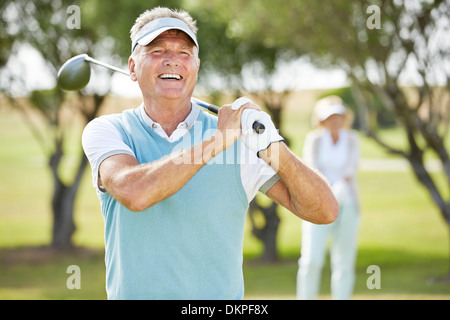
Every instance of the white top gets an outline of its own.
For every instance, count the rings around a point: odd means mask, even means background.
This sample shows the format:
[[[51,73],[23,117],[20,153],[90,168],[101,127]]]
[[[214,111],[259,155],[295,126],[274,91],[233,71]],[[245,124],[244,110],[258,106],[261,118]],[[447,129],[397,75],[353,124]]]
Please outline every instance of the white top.
[[[83,131],[82,140],[83,149],[90,162],[92,169],[93,183],[98,192],[102,192],[101,186],[98,185],[98,172],[101,162],[106,159],[105,155],[125,154],[134,155],[134,153],[130,147],[124,143],[120,133],[111,122],[107,120],[103,117],[99,117],[90,122]],[[260,189],[264,192],[272,186],[278,179],[272,179],[276,174],[273,168],[268,165],[265,161],[257,157],[255,153],[250,150],[241,142],[240,162],[241,180],[249,202],[253,199]],[[196,120],[200,112],[200,108],[194,104],[191,111],[184,121],[179,124],[177,128],[170,137],[166,133],[159,124],[153,121],[146,113],[142,103],[139,110],[144,121],[152,130],[163,138],[170,142],[176,141],[182,138],[189,130]],[[264,185],[270,181],[271,185]]]
[[[306,163],[310,166],[320,171],[329,182],[333,192],[337,199],[340,203],[357,202],[358,200],[356,180],[359,158],[359,152],[358,137],[356,133],[342,128],[339,132],[339,137],[336,143],[333,142],[330,131],[325,128],[312,131],[306,136],[303,152],[303,156]],[[350,178],[350,183],[346,182],[344,178]]]

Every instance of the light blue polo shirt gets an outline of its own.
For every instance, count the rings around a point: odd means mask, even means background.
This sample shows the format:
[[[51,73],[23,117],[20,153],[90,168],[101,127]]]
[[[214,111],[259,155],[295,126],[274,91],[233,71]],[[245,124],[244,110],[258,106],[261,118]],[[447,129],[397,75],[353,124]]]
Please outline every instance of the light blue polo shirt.
[[[243,299],[244,287],[242,268],[243,236],[245,218],[248,207],[248,201],[241,180],[239,161],[240,140],[218,156],[223,160],[214,159],[206,165],[182,188],[172,196],[143,211],[136,213],[127,209],[107,193],[99,193],[102,213],[105,224],[105,238],[106,286],[108,299]],[[130,109],[120,114],[105,116],[120,132],[124,141],[133,151],[139,163],[153,162],[171,153],[176,148],[180,149],[180,141],[170,142],[164,139],[150,129],[144,122],[138,109]],[[202,111],[189,132],[188,139],[182,139],[187,147],[198,143],[203,140],[217,128],[217,118]]]

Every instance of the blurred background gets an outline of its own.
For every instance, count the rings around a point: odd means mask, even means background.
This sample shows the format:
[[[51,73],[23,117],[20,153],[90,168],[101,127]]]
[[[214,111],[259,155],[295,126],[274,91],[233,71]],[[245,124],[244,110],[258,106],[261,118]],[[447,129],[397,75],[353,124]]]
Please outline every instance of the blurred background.
[[[449,128],[450,90],[450,1],[330,1],[296,0],[274,1],[201,0],[129,1],[2,0],[0,7],[0,299],[106,299],[105,282],[103,223],[88,164],[81,148],[81,133],[87,122],[98,116],[137,107],[141,101],[137,85],[124,76],[95,66],[88,87],[78,92],[66,92],[57,87],[56,72],[67,59],[83,53],[126,70],[130,50],[129,31],[138,15],[155,6],[185,9],[197,20],[201,65],[195,96],[218,105],[230,103],[239,96],[248,95],[268,112],[294,152],[301,158],[305,135],[311,128],[312,107],[318,99],[331,94],[340,96],[355,115],[353,127],[360,135],[361,159],[358,176],[361,200],[361,225],[359,230],[354,299],[450,299],[450,140]],[[301,246],[301,220],[259,194],[249,210],[245,233],[244,257],[245,299],[294,299],[298,259]],[[81,272],[81,289],[69,289],[67,285],[70,265],[78,265]],[[328,258],[323,272],[320,299],[330,299],[330,267]],[[372,264],[379,267],[381,286],[376,290],[367,285]]]

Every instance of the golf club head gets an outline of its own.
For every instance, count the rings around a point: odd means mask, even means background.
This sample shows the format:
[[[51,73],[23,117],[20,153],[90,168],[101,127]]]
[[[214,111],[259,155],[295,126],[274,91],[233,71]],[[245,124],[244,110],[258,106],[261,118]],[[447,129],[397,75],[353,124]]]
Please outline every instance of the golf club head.
[[[90,79],[91,71],[89,62],[87,61],[88,55],[86,54],[80,54],[70,59],[64,63],[58,72],[57,79],[58,84],[61,88],[65,90],[74,91],[79,90],[85,87],[88,83]]]

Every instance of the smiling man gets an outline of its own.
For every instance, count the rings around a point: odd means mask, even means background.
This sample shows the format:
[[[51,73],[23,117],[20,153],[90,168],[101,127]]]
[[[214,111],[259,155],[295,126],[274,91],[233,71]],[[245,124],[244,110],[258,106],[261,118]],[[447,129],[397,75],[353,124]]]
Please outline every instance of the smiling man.
[[[130,78],[139,84],[144,102],[137,108],[126,110],[119,114],[103,116],[89,123],[83,133],[83,147],[92,167],[93,182],[100,200],[105,226],[106,286],[108,299],[242,299],[244,291],[242,268],[243,230],[248,204],[258,192],[262,192],[300,217],[314,223],[330,223],[336,219],[338,206],[326,182],[306,166],[287,148],[268,115],[246,97],[221,108],[217,117],[201,110],[191,99],[200,65],[195,23],[187,12],[158,7],[143,13],[131,29],[132,53],[129,59]],[[255,134],[251,128],[254,121],[262,122],[266,128],[263,134]],[[220,156],[227,161],[217,161]]]

